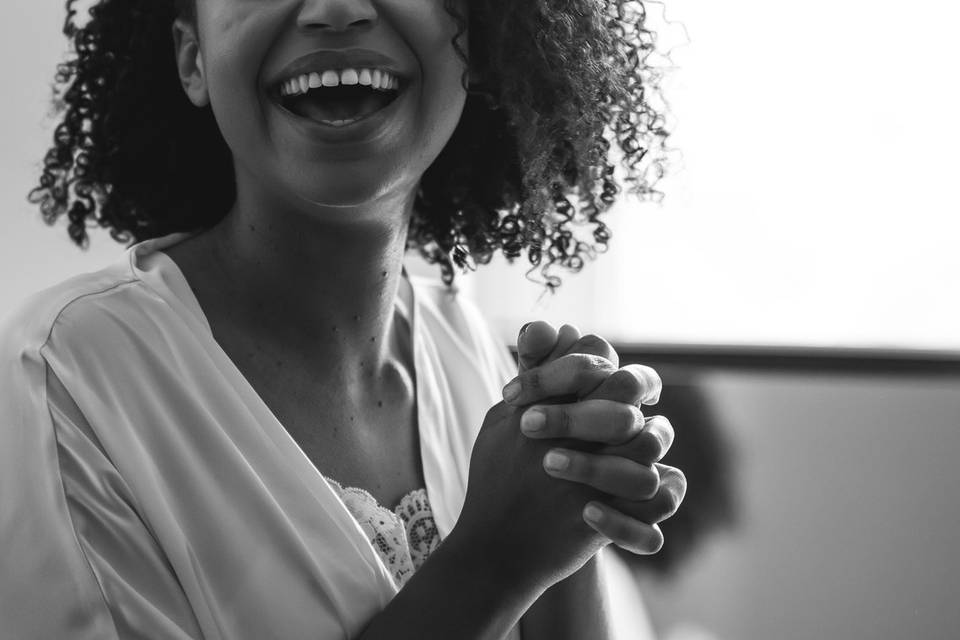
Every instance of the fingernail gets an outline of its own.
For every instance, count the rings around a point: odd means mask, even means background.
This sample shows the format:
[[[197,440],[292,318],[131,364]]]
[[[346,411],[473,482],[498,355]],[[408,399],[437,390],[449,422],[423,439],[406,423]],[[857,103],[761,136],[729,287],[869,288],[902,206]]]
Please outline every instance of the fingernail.
[[[550,451],[545,455],[544,464],[545,468],[552,471],[561,471],[567,468],[569,464],[569,457],[563,454],[555,451]]]
[[[583,513],[584,518],[589,521],[595,523],[599,523],[602,518],[603,513],[597,506],[591,503],[586,506]]]
[[[532,322],[527,322],[529,323],[524,324],[521,328],[518,335],[518,340],[523,336],[525,332]]]
[[[546,417],[542,410],[536,409],[531,409],[524,413],[521,419],[521,429],[526,433],[533,433],[542,430],[546,422]]]
[[[507,402],[511,402],[515,400],[519,397],[522,388],[519,379],[516,378],[506,385],[502,391],[504,400]]]

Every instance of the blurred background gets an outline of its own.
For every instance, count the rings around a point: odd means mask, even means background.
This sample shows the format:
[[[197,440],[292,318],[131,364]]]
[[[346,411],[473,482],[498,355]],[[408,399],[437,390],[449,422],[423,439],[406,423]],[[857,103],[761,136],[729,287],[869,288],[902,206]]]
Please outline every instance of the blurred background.
[[[457,278],[461,288],[476,300],[505,343],[513,346],[519,326],[533,318],[572,324],[613,341],[623,359],[657,366],[667,386],[657,411],[671,418],[678,438],[666,461],[686,470],[691,485],[682,511],[663,526],[668,541],[660,556],[633,560],[654,627],[665,640],[857,639],[954,638],[959,636],[960,535],[960,314],[957,192],[960,97],[955,79],[960,47],[954,33],[960,10],[950,3],[846,0],[815,6],[746,0],[736,3],[680,0],[646,4],[649,27],[659,33],[658,55],[647,60],[662,67],[673,163],[657,187],[665,196],[659,203],[623,197],[605,219],[613,232],[610,250],[575,275],[558,272],[565,282],[554,296],[526,278],[527,266],[499,261]],[[0,253],[0,315],[30,293],[80,272],[97,270],[126,249],[97,228],[87,253],[69,242],[64,219],[50,229],[27,199],[53,135],[48,106],[55,65],[64,59],[63,2],[12,1],[0,40],[8,96],[0,125],[5,235]],[[439,272],[411,256],[408,269],[435,278]]]

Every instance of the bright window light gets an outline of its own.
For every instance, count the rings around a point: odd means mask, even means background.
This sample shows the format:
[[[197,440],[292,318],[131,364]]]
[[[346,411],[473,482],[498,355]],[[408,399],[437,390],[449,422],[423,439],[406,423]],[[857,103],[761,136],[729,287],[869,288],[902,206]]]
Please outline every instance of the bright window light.
[[[662,87],[671,111],[669,145],[683,155],[657,187],[666,194],[661,205],[624,198],[607,217],[614,234],[609,252],[566,281],[557,294],[538,301],[543,287],[526,282],[522,262],[510,270],[503,263],[463,279],[505,340],[514,341],[520,324],[537,317],[628,342],[793,345],[960,350],[960,320],[957,175],[960,132],[956,67],[960,54],[956,33],[960,9],[949,3],[836,2],[825,5],[792,5],[751,0],[738,3],[679,0],[668,5],[647,2],[650,28],[664,32],[657,49],[670,52]]]

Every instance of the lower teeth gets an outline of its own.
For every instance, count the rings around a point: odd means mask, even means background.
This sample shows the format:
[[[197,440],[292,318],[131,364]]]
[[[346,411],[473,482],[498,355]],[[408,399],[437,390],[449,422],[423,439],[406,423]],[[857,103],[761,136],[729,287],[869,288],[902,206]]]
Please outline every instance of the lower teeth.
[[[361,118],[355,118],[353,119],[327,120],[320,120],[321,123],[329,125],[334,126],[340,127],[355,122]]]

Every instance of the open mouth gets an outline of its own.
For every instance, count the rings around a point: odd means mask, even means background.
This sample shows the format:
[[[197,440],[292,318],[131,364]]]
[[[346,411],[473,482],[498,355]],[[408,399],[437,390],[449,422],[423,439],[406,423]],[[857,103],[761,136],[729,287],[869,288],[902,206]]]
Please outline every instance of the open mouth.
[[[283,95],[278,91],[274,92],[274,97],[281,107],[293,114],[329,126],[344,126],[366,118],[389,106],[399,95],[401,89],[376,89],[361,84],[349,85],[342,85],[311,88],[306,92],[294,95]]]

